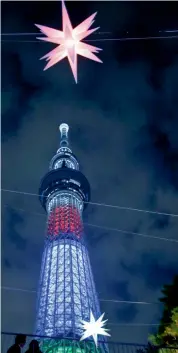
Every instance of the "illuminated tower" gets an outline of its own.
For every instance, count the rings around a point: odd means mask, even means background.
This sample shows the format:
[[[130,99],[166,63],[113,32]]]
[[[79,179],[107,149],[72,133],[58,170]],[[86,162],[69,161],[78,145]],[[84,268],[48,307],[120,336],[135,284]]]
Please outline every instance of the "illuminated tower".
[[[71,338],[64,344],[68,344],[75,338],[78,342],[82,335],[81,320],[89,321],[91,309],[96,319],[100,316],[100,309],[92,273],[88,252],[84,243],[83,237],[84,233],[82,218],[82,212],[85,209],[90,198],[90,186],[86,178],[79,170],[79,163],[69,147],[68,136],[68,132],[69,128],[67,124],[61,124],[59,128],[61,136],[60,147],[55,155],[50,162],[49,171],[42,180],[39,190],[39,195],[40,201],[47,213],[47,229],[41,268],[36,324],[36,335],[41,336],[58,337],[60,342],[66,338]],[[54,351],[59,351],[63,348],[58,344]]]

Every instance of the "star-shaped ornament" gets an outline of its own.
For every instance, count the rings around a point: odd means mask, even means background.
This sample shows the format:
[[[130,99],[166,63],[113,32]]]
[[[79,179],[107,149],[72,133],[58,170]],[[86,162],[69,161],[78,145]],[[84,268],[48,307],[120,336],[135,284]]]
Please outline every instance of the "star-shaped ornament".
[[[87,58],[99,62],[103,62],[93,53],[97,53],[102,49],[92,46],[81,41],[99,28],[89,29],[93,23],[96,13],[95,13],[89,17],[76,27],[73,29],[71,22],[69,17],[63,0],[62,1],[62,13],[63,31],[58,30],[44,26],[36,24],[40,31],[48,37],[39,37],[38,39],[56,44],[59,44],[56,48],[41,58],[42,59],[46,59],[49,63],[45,66],[44,70],[46,70],[58,62],[67,57],[71,67],[76,84],[77,82],[77,54]]]
[[[104,316],[104,314],[101,315],[97,321],[96,322],[92,312],[90,312],[90,322],[83,321],[82,320],[83,328],[85,331],[85,332],[81,338],[80,341],[81,341],[91,336],[93,336],[94,341],[97,348],[98,342],[97,335],[111,336],[105,331],[109,331],[108,330],[103,328],[107,320],[103,321],[102,320]]]

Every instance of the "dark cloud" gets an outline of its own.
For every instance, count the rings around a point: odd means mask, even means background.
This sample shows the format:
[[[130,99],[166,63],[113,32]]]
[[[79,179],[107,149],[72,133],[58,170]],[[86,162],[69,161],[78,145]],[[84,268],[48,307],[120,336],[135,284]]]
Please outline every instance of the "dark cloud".
[[[124,323],[126,322],[130,322],[130,323],[134,322],[134,318],[135,319],[137,314],[139,310],[140,309],[137,309],[135,305],[129,305],[126,307],[124,307],[117,310],[118,320],[119,320]]]
[[[178,269],[174,262],[170,262],[169,267],[164,265],[164,260],[162,254],[156,253],[151,254],[145,253],[143,253],[140,258],[140,263],[130,266],[125,265],[124,263],[122,264],[124,268],[127,271],[134,276],[143,277],[148,287],[154,289],[161,288],[164,284],[165,283],[171,282],[177,272]]]
[[[9,260],[5,258],[4,260],[3,258],[3,263],[4,267],[10,269],[8,268],[12,268],[12,266]]]
[[[154,220],[152,225],[150,226],[150,230],[153,229],[157,228],[160,229],[164,229],[168,227],[169,227],[170,223],[170,217],[168,216],[161,216],[158,218],[159,217],[155,217],[155,220]]]
[[[124,281],[118,281],[118,282],[114,284],[114,288],[113,288],[115,291],[115,293],[117,297],[122,299],[123,300],[127,301],[132,300],[132,298],[129,292],[128,287],[129,286],[128,282]]]
[[[30,111],[29,101],[38,91],[40,87],[36,84],[31,83],[26,81],[23,76],[21,62],[20,57],[18,53],[12,52],[10,56],[7,50],[2,52],[2,61],[6,63],[7,70],[3,71],[2,69],[2,91],[3,89],[2,98],[2,111],[4,119],[2,119],[2,139],[8,139],[15,136],[18,132],[24,115],[27,111]]]
[[[164,125],[159,127],[152,124],[151,126],[147,126],[141,131],[142,137],[144,141],[142,146],[139,145],[139,160],[141,157],[144,163],[147,161],[147,166],[149,162],[154,166],[155,178],[163,188],[168,188],[172,187],[178,190],[178,146],[176,141],[171,141],[171,137],[169,133],[165,131]],[[177,120],[176,123],[171,126],[170,121],[168,124],[172,130],[175,124],[176,129]],[[164,116],[162,121],[164,122]]]
[[[27,244],[27,240],[25,239],[21,236],[19,231],[17,230],[19,225],[22,226],[23,226],[24,220],[22,216],[20,215],[14,210],[10,208],[9,207],[7,214],[7,226],[6,237],[8,237],[11,242],[19,249],[23,251],[26,248]]]
[[[94,247],[95,247],[99,244],[100,244],[101,241],[105,239],[104,238],[108,239],[110,234],[109,233],[109,232],[98,229],[97,229],[94,227],[88,227],[86,224],[86,232],[90,234],[90,235],[86,240],[89,246]],[[92,228],[92,232],[91,230]]]
[[[70,137],[72,149],[81,162],[81,168],[90,181],[92,201],[95,202],[176,213],[178,208],[177,195],[177,112],[178,108],[177,81],[178,76],[177,41],[173,40],[162,41],[98,42],[103,49],[100,56],[104,62],[102,65],[79,58],[79,84],[75,85],[67,60],[65,60],[48,71],[43,72],[44,63],[38,59],[54,46],[38,42],[32,43],[2,42],[2,188],[38,193],[40,179],[47,170],[49,162],[59,145],[58,125],[65,120],[70,126]],[[172,280],[173,275],[177,270],[177,244],[86,226],[86,238],[97,289],[100,298],[146,301],[157,302],[163,284]],[[2,279],[4,285],[32,290],[37,288],[43,247],[46,218],[37,196],[32,196],[3,193],[2,206],[10,205],[11,209],[4,208],[2,222]],[[79,12],[75,2],[67,4],[72,18],[77,23],[98,9],[96,21],[97,25],[101,24],[101,31],[112,31],[111,35],[126,35],[126,31],[137,36],[155,34],[157,30],[176,26],[177,13],[174,2],[164,3],[162,12],[158,3],[147,3],[113,2],[109,3],[81,2]],[[90,205],[85,212],[84,220],[89,223],[167,238],[177,238],[177,220],[172,218],[127,211],[101,206]],[[58,29],[61,25],[60,21],[61,6],[59,2],[45,3],[34,2],[4,2],[2,6],[2,32],[37,32],[34,23],[41,23]],[[35,294],[11,291],[3,294],[2,326],[4,330],[13,331],[33,332],[35,317]],[[101,302],[101,308],[111,323],[156,323],[161,312],[160,306],[127,306],[115,303]],[[112,340],[140,343],[146,341],[151,328],[146,326],[112,326]],[[26,211],[14,211],[13,208],[19,208]],[[20,40],[13,36],[11,40]]]

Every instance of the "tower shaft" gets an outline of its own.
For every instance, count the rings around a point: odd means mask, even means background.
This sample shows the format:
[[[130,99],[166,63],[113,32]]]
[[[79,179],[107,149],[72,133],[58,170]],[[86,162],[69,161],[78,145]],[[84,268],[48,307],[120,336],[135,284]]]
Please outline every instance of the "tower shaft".
[[[47,212],[47,228],[45,238],[45,243],[43,252],[37,303],[36,330],[36,336],[58,337],[60,340],[65,338],[80,339],[83,333],[81,320],[90,321],[90,311],[97,319],[100,315],[100,310],[89,258],[88,252],[84,242],[84,231],[82,217],[82,213],[88,202],[90,197],[90,187],[88,182],[84,175],[79,171],[79,164],[77,159],[69,147],[68,134],[69,128],[67,124],[60,124],[61,139],[60,146],[50,163],[49,171],[44,177],[41,182],[39,193],[40,202]]]
[[[95,317],[99,317],[100,313],[99,306],[92,273],[88,252],[84,243],[83,238],[82,207],[83,209],[82,201],[80,197],[72,192],[61,191],[54,195],[48,203],[47,207],[48,217],[46,238],[42,261],[39,291],[38,302],[38,310],[37,317],[36,334],[40,336],[80,338],[82,335],[81,320],[89,321],[91,309]]]

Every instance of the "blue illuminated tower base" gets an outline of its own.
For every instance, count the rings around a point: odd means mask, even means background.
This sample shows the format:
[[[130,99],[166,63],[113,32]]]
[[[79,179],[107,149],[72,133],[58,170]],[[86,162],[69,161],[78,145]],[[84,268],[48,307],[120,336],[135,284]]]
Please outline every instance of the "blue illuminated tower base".
[[[104,342],[98,344],[98,347],[96,347],[94,342],[90,341],[90,342],[86,340],[87,341],[72,340],[66,339],[52,340],[54,339],[50,339],[46,340],[42,340],[41,343],[41,347],[43,352],[48,353],[108,353],[108,351],[106,343]]]

